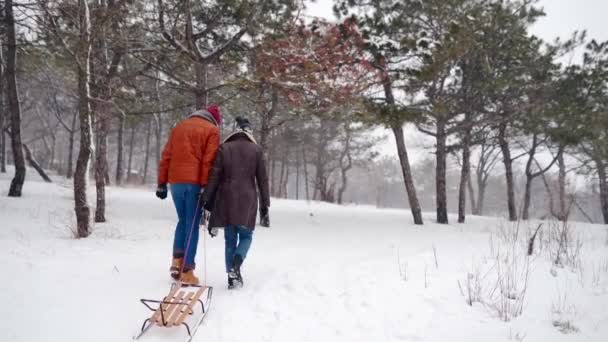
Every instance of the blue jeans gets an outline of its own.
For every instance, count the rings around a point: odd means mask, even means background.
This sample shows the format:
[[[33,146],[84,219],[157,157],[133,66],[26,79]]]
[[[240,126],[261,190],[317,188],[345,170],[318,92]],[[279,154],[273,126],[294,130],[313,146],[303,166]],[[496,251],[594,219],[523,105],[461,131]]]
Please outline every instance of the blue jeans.
[[[177,183],[170,185],[171,194],[178,216],[178,222],[175,231],[173,250],[173,256],[177,258],[184,257],[184,269],[195,269],[195,258],[199,236],[199,224],[201,217],[200,205],[198,203],[201,186],[195,184]]]
[[[232,267],[233,269],[233,263],[235,255],[239,255],[244,260],[251,245],[252,241],[253,230],[241,225],[228,225],[224,228],[225,246],[225,256],[226,272],[229,272]]]

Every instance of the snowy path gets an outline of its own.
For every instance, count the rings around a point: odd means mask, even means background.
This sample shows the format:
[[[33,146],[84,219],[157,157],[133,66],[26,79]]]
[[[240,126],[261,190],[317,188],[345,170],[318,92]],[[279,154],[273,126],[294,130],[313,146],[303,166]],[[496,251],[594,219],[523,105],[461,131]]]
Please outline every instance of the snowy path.
[[[578,316],[579,334],[561,334],[551,324],[549,292],[555,288],[545,262],[534,264],[544,275],[532,284],[524,315],[508,323],[501,322],[482,306],[466,306],[457,284],[477,257],[488,248],[489,231],[496,227],[498,219],[473,217],[467,225],[437,226],[427,214],[425,227],[413,226],[408,211],[375,209],[368,207],[341,207],[292,201],[275,201],[271,209],[272,229],[258,228],[244,271],[246,286],[238,291],[226,291],[223,267],[223,239],[207,237],[208,283],[215,286],[213,307],[194,341],[366,341],[505,341],[521,339],[528,341],[608,341],[608,315],[602,310],[608,303],[608,291],[572,291],[579,301]],[[82,240],[72,240],[67,226],[73,224],[70,188],[51,184],[28,183],[22,199],[0,198],[0,263],[4,271],[0,301],[6,309],[0,312],[0,341],[129,341],[149,313],[137,299],[162,297],[169,289],[168,270],[174,213],[171,200],[158,201],[150,190],[109,188],[108,223],[97,225],[92,237]],[[166,330],[154,329],[141,341],[182,341],[186,334],[184,329]],[[608,248],[603,246],[601,226],[587,226],[596,245],[592,251],[608,256]],[[197,263],[201,277],[203,243],[201,239]],[[9,183],[4,175],[0,180],[0,191],[4,193]],[[433,246],[437,252],[436,268]]]

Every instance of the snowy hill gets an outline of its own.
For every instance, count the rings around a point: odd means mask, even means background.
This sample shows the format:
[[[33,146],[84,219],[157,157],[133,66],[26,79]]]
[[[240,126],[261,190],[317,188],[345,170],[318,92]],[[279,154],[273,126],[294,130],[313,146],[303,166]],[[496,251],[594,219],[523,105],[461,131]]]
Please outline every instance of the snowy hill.
[[[223,238],[201,239],[197,259],[199,277],[204,274],[203,248],[207,248],[207,283],[215,287],[212,309],[194,341],[364,341],[608,341],[608,250],[605,226],[573,223],[563,250],[562,267],[553,266],[560,224],[545,222],[531,259],[524,258],[529,233],[537,227],[537,222],[522,223],[515,239],[515,227],[496,218],[469,217],[466,225],[441,226],[432,223],[431,215],[425,215],[426,226],[414,226],[407,211],[275,200],[271,208],[272,229],[258,228],[244,270],[245,288],[228,292],[223,267]],[[159,298],[167,293],[170,283],[168,272],[175,215],[171,200],[158,201],[151,190],[110,188],[108,192],[108,223],[96,225],[90,238],[75,241],[70,230],[74,223],[70,186],[27,181],[22,199],[5,197],[11,179],[5,174],[0,176],[0,262],[3,268],[0,322],[1,341],[129,341],[150,312],[139,303],[139,298]],[[153,329],[141,341],[184,341],[185,329]]]

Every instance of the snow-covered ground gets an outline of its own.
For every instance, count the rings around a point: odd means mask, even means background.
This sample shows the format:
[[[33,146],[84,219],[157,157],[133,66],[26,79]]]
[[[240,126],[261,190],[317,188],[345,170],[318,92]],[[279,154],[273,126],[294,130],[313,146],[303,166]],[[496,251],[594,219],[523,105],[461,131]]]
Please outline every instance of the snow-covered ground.
[[[246,286],[238,291],[226,290],[223,263],[223,238],[201,238],[197,260],[199,276],[203,276],[203,250],[206,243],[208,284],[215,287],[212,309],[193,341],[363,341],[608,341],[608,250],[605,226],[574,223],[563,267],[552,266],[551,223],[545,222],[528,269],[525,254],[528,232],[537,227],[537,222],[520,225],[519,241],[509,244],[514,227],[498,218],[469,217],[466,225],[436,225],[428,213],[424,227],[414,226],[408,211],[274,200],[271,210],[272,229],[258,228],[244,270]],[[108,223],[96,225],[91,238],[76,240],[71,237],[74,224],[70,184],[48,184],[33,180],[25,185],[23,198],[7,198],[10,176],[0,174],[0,264],[2,268],[0,299],[0,341],[130,341],[150,312],[139,303],[139,298],[160,298],[169,291],[168,271],[175,214],[171,200],[159,201],[149,189],[110,188],[108,192]],[[183,341],[186,336],[185,328],[153,329],[141,341]],[[523,302],[522,314],[504,323],[496,308],[506,283],[509,298],[501,302],[511,307]],[[478,301],[467,306],[468,286]],[[31,171],[27,178],[37,178]]]

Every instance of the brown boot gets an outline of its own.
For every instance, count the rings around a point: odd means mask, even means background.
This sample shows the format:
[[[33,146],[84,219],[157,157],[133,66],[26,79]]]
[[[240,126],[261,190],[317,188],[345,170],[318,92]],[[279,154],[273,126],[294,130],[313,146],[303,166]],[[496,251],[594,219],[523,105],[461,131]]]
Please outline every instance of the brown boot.
[[[185,271],[181,274],[180,281],[181,283],[186,285],[187,284],[197,285],[199,284],[199,280],[194,274],[193,270],[183,270]]]
[[[170,273],[172,278],[176,280],[180,279],[181,274],[180,273],[182,265],[183,259],[184,258],[175,258],[174,256],[170,269]]]

